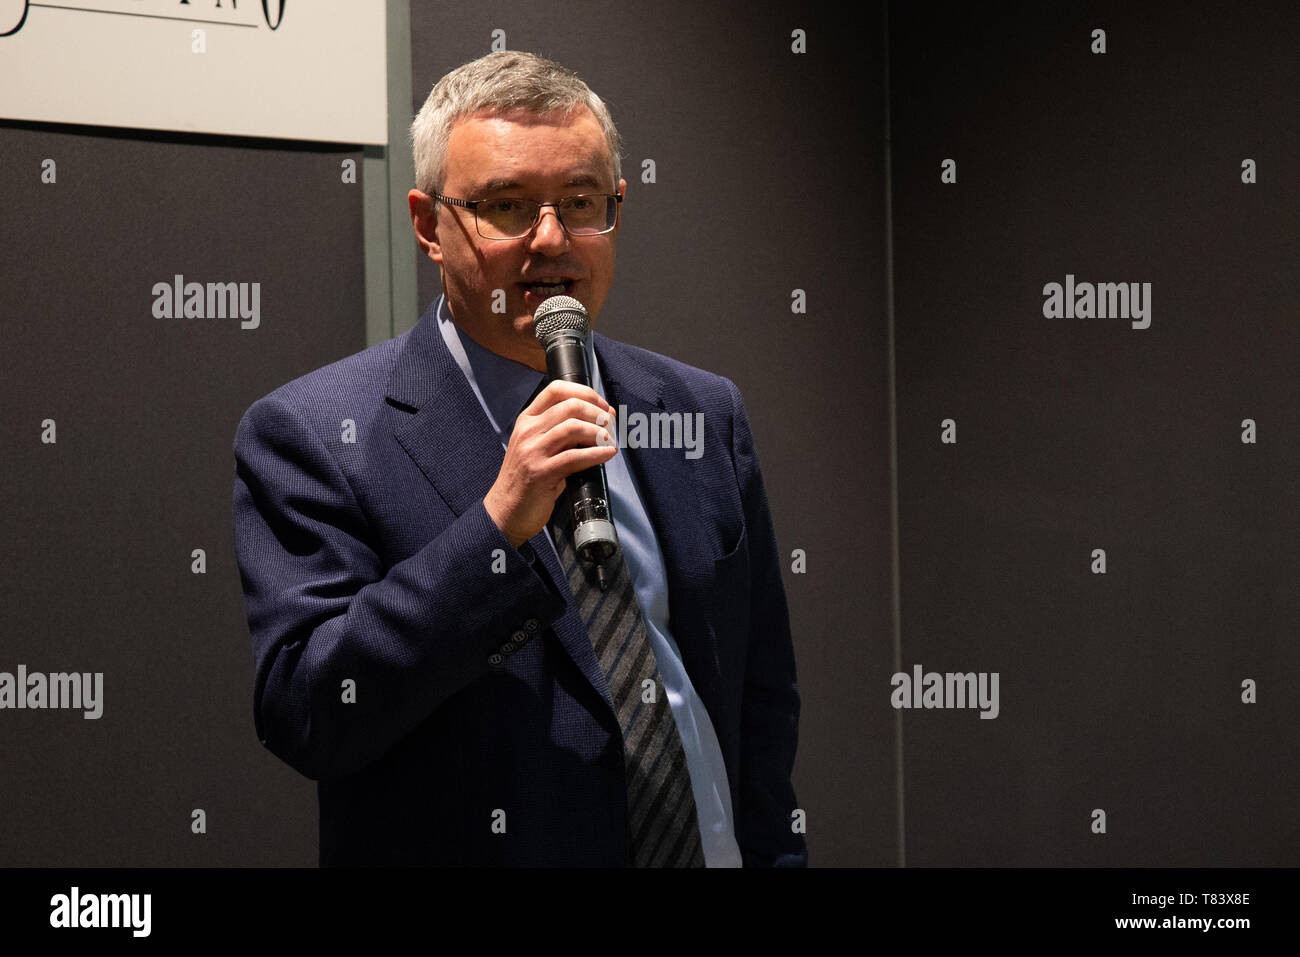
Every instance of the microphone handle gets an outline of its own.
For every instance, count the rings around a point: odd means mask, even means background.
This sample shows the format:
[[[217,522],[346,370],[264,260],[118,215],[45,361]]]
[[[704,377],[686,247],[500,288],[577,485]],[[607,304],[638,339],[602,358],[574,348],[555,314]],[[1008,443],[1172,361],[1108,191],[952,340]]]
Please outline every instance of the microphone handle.
[[[604,465],[596,465],[567,476],[566,485],[573,514],[575,548],[584,559],[600,564],[617,550],[618,544],[610,508]],[[583,339],[573,335],[557,335],[546,346],[549,378],[566,380],[590,387],[592,383]]]

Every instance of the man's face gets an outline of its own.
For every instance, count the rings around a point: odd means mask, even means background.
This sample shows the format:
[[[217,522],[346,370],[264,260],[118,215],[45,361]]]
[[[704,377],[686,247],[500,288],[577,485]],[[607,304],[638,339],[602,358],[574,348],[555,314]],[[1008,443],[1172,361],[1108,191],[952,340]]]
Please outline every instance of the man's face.
[[[583,302],[594,325],[613,279],[617,230],[601,235],[569,236],[561,226],[552,207],[544,207],[532,233],[514,240],[491,240],[478,235],[473,210],[441,204],[436,214],[431,212],[431,198],[413,189],[408,196],[417,235],[430,258],[440,265],[444,291],[458,326],[481,346],[544,372],[546,355],[533,334],[532,315],[547,296],[562,293]],[[581,107],[569,114],[479,113],[456,122],[448,140],[443,195],[468,200],[508,197],[529,199],[544,203],[583,193],[624,193],[626,182],[613,183],[613,162],[602,128],[588,108]],[[541,288],[563,282],[562,290]]]

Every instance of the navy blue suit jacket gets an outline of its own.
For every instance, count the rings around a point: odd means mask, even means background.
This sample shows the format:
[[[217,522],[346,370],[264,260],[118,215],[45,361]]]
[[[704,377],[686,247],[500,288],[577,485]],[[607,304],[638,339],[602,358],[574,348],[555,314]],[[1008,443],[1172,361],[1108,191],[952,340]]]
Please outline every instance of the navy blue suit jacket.
[[[254,719],[260,741],[288,764],[319,783],[321,865],[626,865],[628,856],[621,734],[603,675],[565,578],[543,532],[515,550],[482,505],[505,454],[463,374],[445,346],[432,307],[412,331],[292,381],[251,405],[235,434],[234,532],[255,660]],[[806,864],[805,840],[790,829],[796,801],[791,784],[799,709],[791,636],[773,528],[741,395],[730,380],[592,333],[609,402],[630,412],[704,412],[703,455],[690,461],[681,449],[625,449],[661,546],[668,574],[670,627],[719,739],[731,792],[737,840],[747,867]]]

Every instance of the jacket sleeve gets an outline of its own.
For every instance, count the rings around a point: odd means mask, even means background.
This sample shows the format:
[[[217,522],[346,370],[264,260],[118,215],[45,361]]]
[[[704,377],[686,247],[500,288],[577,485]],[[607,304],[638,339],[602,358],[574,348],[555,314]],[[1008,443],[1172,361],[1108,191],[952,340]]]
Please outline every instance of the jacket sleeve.
[[[792,831],[793,813],[798,807],[791,780],[797,744],[800,705],[791,632],[774,530],[745,407],[739,390],[728,380],[733,408],[732,453],[737,471],[750,550],[750,612],[751,632],[747,653],[741,723],[740,800],[736,834],[745,867],[806,867],[807,853],[804,834]]]
[[[488,660],[516,630],[527,629],[533,640],[564,612],[565,604],[527,542],[516,550],[494,524],[480,501],[448,524],[416,554],[386,569],[370,543],[372,534],[345,474],[300,413],[270,396],[252,405],[240,422],[234,442],[236,466],[233,500],[235,550],[244,592],[255,665],[254,718],[258,737],[267,748],[310,779],[324,779],[356,772],[382,755],[453,695],[494,667]]]

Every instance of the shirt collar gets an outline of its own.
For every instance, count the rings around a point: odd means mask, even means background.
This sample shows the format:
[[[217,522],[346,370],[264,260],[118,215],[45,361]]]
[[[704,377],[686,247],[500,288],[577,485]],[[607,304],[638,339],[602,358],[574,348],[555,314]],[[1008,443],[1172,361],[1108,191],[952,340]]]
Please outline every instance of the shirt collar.
[[[465,376],[503,442],[507,442],[518,413],[543,378],[543,374],[527,366],[497,354],[481,346],[457,327],[444,295],[439,298],[436,312],[440,331],[454,360]],[[595,356],[593,336],[588,334],[586,345],[589,365],[593,372],[593,387],[601,396],[605,396]]]

